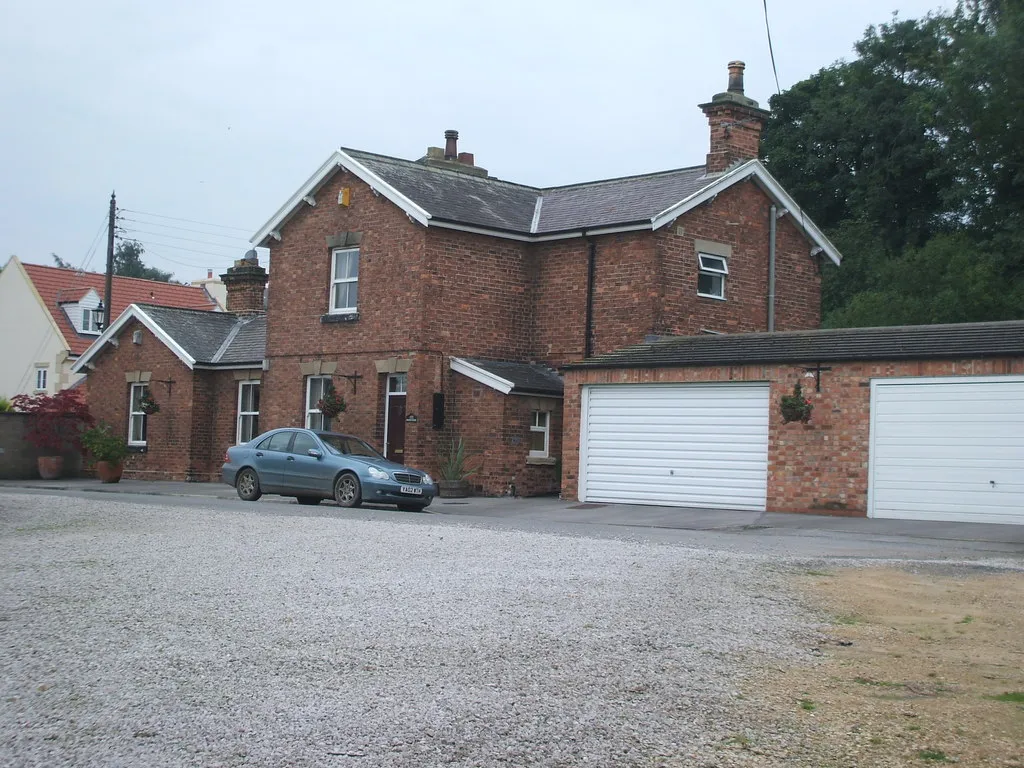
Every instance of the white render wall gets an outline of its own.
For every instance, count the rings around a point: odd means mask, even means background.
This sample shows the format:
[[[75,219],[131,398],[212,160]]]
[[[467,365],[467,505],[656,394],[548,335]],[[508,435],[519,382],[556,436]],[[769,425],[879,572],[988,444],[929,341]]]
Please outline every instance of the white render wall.
[[[67,351],[20,264],[12,258],[0,274],[0,395],[9,398],[19,393],[31,394],[35,392],[36,363],[46,364],[48,368],[46,392],[53,393],[82,377],[76,376],[70,378],[65,365]]]

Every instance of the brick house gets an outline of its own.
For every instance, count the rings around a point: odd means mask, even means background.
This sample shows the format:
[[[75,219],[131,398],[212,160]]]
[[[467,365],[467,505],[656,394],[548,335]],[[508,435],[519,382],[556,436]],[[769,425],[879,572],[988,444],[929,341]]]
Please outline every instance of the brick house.
[[[743,64],[732,62],[728,89],[701,106],[710,124],[710,150],[703,164],[669,171],[543,189],[496,179],[457,147],[458,133],[446,131],[446,143],[415,162],[351,149],[337,149],[252,238],[254,245],[269,248],[273,281],[269,292],[261,422],[265,428],[302,425],[351,431],[377,444],[391,458],[435,472],[443,448],[459,436],[480,456],[480,471],[473,479],[481,493],[556,493],[561,485],[562,383],[552,369],[641,342],[650,335],[711,334],[816,328],[819,324],[820,258],[841,259],[835,248],[756,159],[759,135],[767,113],[743,93]],[[344,395],[348,409],[330,424],[314,407],[327,385]]]
[[[125,464],[126,477],[160,480],[219,481],[225,448],[260,434],[260,392],[267,322],[263,311],[266,271],[251,258],[240,260],[222,276],[227,291],[226,312],[209,312],[139,303],[129,305],[76,361],[72,367],[73,373],[88,373],[85,382],[88,403],[94,417],[127,437],[131,453]],[[142,401],[148,395],[159,405],[159,412],[147,414]]]
[[[568,365],[565,374],[563,497],[591,501],[930,520],[1024,524],[1024,321],[948,325],[758,333],[656,340]],[[814,407],[808,423],[783,421],[779,401],[799,384]]]

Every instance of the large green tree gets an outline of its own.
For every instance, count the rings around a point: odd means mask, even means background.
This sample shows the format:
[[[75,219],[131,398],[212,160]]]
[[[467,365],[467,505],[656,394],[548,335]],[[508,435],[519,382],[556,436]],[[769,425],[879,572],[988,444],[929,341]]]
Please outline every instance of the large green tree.
[[[114,274],[122,276],[141,278],[165,282],[169,282],[174,274],[148,266],[143,262],[142,257],[145,251],[143,245],[135,240],[124,240],[118,243],[114,253]]]
[[[845,257],[841,269],[826,268],[822,300],[826,326],[948,322],[1024,317],[1024,157],[1019,139],[1024,120],[1024,13],[1019,4],[989,0],[963,0],[953,12],[933,14],[919,20],[897,20],[869,29],[855,47],[857,59],[828,67],[771,100],[772,113],[763,135],[762,154],[767,166],[835,241]]]

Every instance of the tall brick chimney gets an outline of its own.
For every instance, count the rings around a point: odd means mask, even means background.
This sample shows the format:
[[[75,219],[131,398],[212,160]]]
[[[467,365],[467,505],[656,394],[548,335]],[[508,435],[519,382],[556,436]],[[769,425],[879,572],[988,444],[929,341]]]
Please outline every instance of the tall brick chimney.
[[[416,162],[426,165],[483,177],[489,176],[487,170],[475,165],[474,153],[458,152],[458,142],[459,134],[457,130],[449,129],[444,132],[445,142],[445,148],[428,146],[426,154]]]
[[[758,157],[760,134],[765,121],[770,113],[760,108],[758,102],[744,95],[743,75],[746,64],[740,61],[732,61],[728,63],[729,77],[727,91],[713,96],[711,102],[699,105],[708,118],[710,129],[710,151],[707,156],[706,169],[709,174],[723,172],[736,163]]]
[[[226,288],[226,311],[242,315],[260,314],[264,312],[264,292],[268,277],[266,270],[259,265],[256,250],[249,250],[243,259],[237,260],[225,273],[220,276]]]

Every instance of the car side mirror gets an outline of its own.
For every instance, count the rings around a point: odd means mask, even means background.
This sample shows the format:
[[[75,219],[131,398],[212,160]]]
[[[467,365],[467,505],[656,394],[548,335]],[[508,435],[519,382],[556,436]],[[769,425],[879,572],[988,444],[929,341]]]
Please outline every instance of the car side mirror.
[[[308,449],[307,454],[312,457],[318,459],[322,458],[322,452],[316,449]]]

